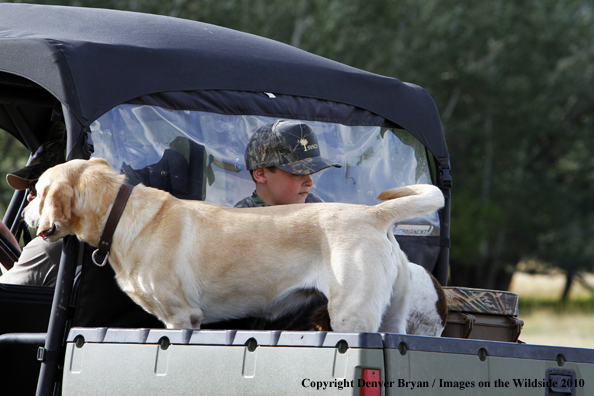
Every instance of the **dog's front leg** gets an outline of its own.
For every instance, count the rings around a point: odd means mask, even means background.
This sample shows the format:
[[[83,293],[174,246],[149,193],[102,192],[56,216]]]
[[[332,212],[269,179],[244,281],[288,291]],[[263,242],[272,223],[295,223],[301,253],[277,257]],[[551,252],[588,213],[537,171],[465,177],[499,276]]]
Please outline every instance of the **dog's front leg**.
[[[201,323],[203,319],[203,314],[201,309],[197,308],[193,308],[191,309],[187,309],[179,310],[174,314],[170,315],[166,318],[161,319],[165,324],[167,329],[199,329]]]

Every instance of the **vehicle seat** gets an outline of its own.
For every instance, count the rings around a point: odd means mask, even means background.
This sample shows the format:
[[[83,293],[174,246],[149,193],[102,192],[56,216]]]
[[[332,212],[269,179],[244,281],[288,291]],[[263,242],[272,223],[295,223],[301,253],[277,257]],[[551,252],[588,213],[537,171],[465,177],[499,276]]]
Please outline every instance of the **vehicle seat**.
[[[205,147],[184,137],[178,137],[170,143],[170,148],[166,149],[161,159],[156,163],[137,170],[124,163],[122,165],[122,170],[131,184],[135,185],[141,183],[147,186],[157,188],[169,192],[174,196],[181,199],[203,200],[205,187],[203,182],[206,157],[205,152]]]
[[[109,327],[132,328],[164,328],[164,324],[154,316],[145,311],[121,290],[115,279],[115,273],[110,265],[99,267],[92,262],[91,256],[95,248],[85,243],[83,253],[82,271],[75,281],[75,294],[74,299],[76,307],[74,312],[73,327]]]

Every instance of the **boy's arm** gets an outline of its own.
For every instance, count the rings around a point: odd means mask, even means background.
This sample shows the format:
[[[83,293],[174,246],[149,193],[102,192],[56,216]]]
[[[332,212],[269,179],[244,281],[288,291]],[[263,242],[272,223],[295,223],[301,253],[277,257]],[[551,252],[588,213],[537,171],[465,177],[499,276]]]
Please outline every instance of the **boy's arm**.
[[[17,251],[21,251],[21,249],[17,240],[4,223],[0,222],[0,232],[19,250]]]

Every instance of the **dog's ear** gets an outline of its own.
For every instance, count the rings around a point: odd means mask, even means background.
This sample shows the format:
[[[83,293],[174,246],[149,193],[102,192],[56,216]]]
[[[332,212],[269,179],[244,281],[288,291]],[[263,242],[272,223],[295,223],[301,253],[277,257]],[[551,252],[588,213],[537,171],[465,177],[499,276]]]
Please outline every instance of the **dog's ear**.
[[[319,307],[313,314],[311,318],[311,323],[315,331],[332,331],[331,322],[327,306],[327,303],[326,305]]]
[[[72,203],[74,191],[71,186],[64,182],[54,182],[49,187],[46,193],[40,197],[40,216],[41,214],[40,223],[38,229],[43,230],[49,229],[56,221],[68,221],[71,217]]]

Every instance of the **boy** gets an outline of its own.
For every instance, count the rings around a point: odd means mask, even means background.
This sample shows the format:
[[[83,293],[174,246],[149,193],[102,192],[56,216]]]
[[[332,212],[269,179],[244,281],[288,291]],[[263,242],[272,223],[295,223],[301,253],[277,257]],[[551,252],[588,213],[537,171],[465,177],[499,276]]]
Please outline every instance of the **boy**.
[[[245,155],[246,166],[256,184],[256,188],[252,196],[242,199],[234,207],[244,207],[267,206],[298,203],[321,202],[322,200],[310,192],[313,186],[311,175],[329,167],[341,167],[341,165],[321,157],[317,138],[314,132],[307,124],[296,121],[279,120],[258,129],[251,138],[246,148]]]
[[[321,157],[317,138],[314,132],[307,124],[296,121],[280,120],[257,129],[248,143],[245,153],[246,166],[256,184],[256,188],[252,195],[241,200],[234,206],[242,208],[300,203],[323,202],[320,198],[310,192],[313,186],[312,174],[332,166],[340,168],[342,166]],[[327,303],[327,299],[315,290],[302,290],[297,292],[312,296],[310,302],[293,315],[289,315],[270,321],[260,318],[247,318],[231,326],[262,330],[288,329],[293,330],[312,330],[311,316],[315,310]]]

